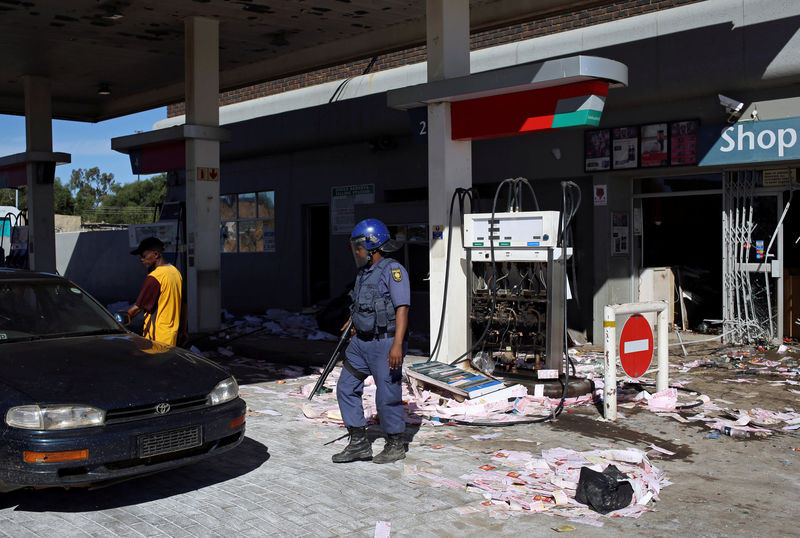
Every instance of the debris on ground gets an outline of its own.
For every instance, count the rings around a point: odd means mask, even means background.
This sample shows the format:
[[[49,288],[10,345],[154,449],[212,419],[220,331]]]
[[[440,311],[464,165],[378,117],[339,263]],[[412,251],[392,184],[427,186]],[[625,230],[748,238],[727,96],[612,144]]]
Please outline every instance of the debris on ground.
[[[223,310],[223,328],[229,339],[257,330],[266,334],[310,340],[319,340],[336,341],[338,337],[320,330],[313,315],[296,312],[291,312],[283,309],[271,308],[262,315],[254,315],[234,316]]]
[[[472,400],[459,401],[408,383],[402,387],[406,421],[410,425],[408,442],[417,457],[403,464],[403,479],[429,487],[461,491],[482,496],[480,500],[455,509],[460,514],[479,513],[501,519],[535,513],[564,518],[570,522],[600,527],[611,517],[638,517],[651,510],[663,488],[670,484],[664,472],[650,462],[655,458],[674,458],[676,446],[666,444],[671,450],[659,447],[649,439],[644,449],[618,448],[606,443],[590,443],[594,450],[579,452],[566,448],[550,448],[537,454],[521,451],[540,443],[527,439],[509,439],[499,433],[502,428],[462,429],[474,424],[483,426],[550,417],[561,399],[530,395],[524,385],[513,385]],[[726,350],[708,355],[735,368],[696,365],[689,369],[675,360],[670,388],[656,393],[654,379],[630,380],[619,385],[619,405],[635,413],[648,413],[701,427],[702,443],[726,442],[778,434],[797,435],[793,430],[800,429],[800,414],[785,403],[768,408],[768,402],[745,401],[754,405],[742,405],[749,395],[739,388],[750,385],[719,385],[722,379],[755,379],[759,387],[800,388],[794,355],[788,351],[778,356],[779,360],[766,359],[758,350]],[[287,370],[285,379],[272,379],[270,383],[240,386],[243,394],[257,393],[284,400],[299,411],[288,414],[284,408],[277,408],[289,419],[342,428],[335,387],[342,368],[334,368],[321,392],[309,402],[307,398],[318,378],[320,369],[277,366],[258,361],[264,369]],[[591,378],[595,389],[591,394],[565,400],[565,410],[593,416],[602,397],[602,354],[584,350],[569,353],[578,375]],[[609,507],[578,493],[582,473],[602,478],[610,487],[616,486],[624,503],[630,486],[630,504],[603,514]],[[365,381],[363,400],[368,425],[378,424],[374,382],[370,377]],[[464,454],[464,467],[447,474],[436,468],[439,454]],[[346,445],[346,436],[318,431],[315,435],[331,444]],[[268,403],[251,408],[254,420],[270,421]],[[218,357],[222,363],[255,366],[247,357]],[[767,369],[770,374],[736,374],[754,369]],[[710,391],[710,396],[690,390],[694,384]],[[413,426],[456,426],[418,429]],[[555,524],[551,529],[575,527]]]
[[[374,533],[374,538],[389,538],[391,531],[391,522],[383,521],[377,521]]]
[[[758,408],[738,409],[729,401],[711,398],[684,388],[692,380],[676,379],[670,388],[651,394],[644,387],[655,385],[654,380],[643,377],[619,388],[618,400],[620,408],[645,409],[658,415],[685,423],[698,422],[713,430],[732,429],[738,432],[731,437],[745,437],[741,432],[747,432],[753,437],[767,436],[778,430],[800,430],[800,414],[790,407],[776,412]],[[523,422],[552,415],[560,403],[560,399],[528,394],[527,388],[521,385],[513,385],[475,399],[459,401],[412,383],[403,385],[403,396],[407,423],[438,425],[449,423],[482,424]],[[593,380],[594,392],[564,399],[563,409],[594,406],[602,401],[602,354],[584,350],[575,353],[570,349],[570,355],[575,362],[576,370]],[[305,419],[324,423],[337,422],[337,407],[335,390],[315,397],[308,413],[304,413]],[[364,388],[365,415],[371,423],[377,422],[374,384],[369,377]],[[303,386],[290,396],[307,398],[316,380],[312,375]],[[765,364],[765,368],[774,368],[773,363],[751,356],[749,352],[739,351],[732,355]],[[336,368],[328,379],[328,386],[335,385],[340,369]],[[799,382],[787,378],[789,384]],[[791,355],[783,358],[791,362]]]
[[[560,403],[560,399],[529,395],[526,387],[518,384],[471,400],[457,401],[432,391],[421,389],[415,385],[403,384],[403,399],[407,423],[437,425],[455,421],[466,423],[491,422],[513,422],[529,420],[533,417],[546,417],[551,415]],[[324,423],[330,422],[329,411],[337,409],[335,389],[333,391],[315,396],[309,408],[312,416],[305,414],[306,419]],[[371,377],[365,381],[363,399],[365,414],[369,423],[377,422],[375,399],[376,388]],[[565,399],[564,408],[593,405],[597,394],[588,394],[582,396]],[[313,378],[298,391],[290,393],[291,396],[307,398],[317,380]],[[328,386],[335,385],[341,370],[338,366],[330,374],[327,381]]]
[[[561,447],[543,451],[540,458],[529,452],[499,450],[490,456],[491,461],[460,477],[466,484],[466,491],[481,494],[484,499],[482,505],[491,517],[503,519],[523,514],[540,513],[565,517],[571,521],[600,526],[604,517],[638,517],[649,510],[648,505],[651,500],[657,500],[661,489],[670,484],[663,472],[652,464],[645,453],[635,448],[600,450],[579,452]],[[624,480],[632,488],[632,498],[629,505],[602,515],[588,506],[577,501],[576,496],[581,474],[583,468],[600,473],[611,465],[625,476]]]

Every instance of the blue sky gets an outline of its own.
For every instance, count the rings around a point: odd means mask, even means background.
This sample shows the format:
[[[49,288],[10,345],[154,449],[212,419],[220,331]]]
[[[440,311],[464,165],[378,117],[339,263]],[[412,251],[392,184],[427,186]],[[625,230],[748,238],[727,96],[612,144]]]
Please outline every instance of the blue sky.
[[[55,175],[64,183],[68,182],[73,169],[99,167],[101,172],[113,173],[116,182],[123,184],[136,180],[137,176],[131,173],[130,162],[127,155],[111,150],[111,138],[133,134],[139,131],[151,131],[154,123],[166,117],[166,107],[156,109],[97,123],[76,122],[57,120],[53,120],[53,151],[71,153],[72,163],[57,166]],[[25,151],[25,121],[23,116],[0,115],[0,157]]]

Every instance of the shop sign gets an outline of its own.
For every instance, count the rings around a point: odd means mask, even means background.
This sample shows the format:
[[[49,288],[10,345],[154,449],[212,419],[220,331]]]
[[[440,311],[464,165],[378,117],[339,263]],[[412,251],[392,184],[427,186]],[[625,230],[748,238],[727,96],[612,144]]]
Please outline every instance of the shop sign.
[[[703,137],[708,146],[698,166],[724,165],[796,160],[800,159],[800,117],[783,119],[742,122],[720,129],[719,127],[704,129]]]

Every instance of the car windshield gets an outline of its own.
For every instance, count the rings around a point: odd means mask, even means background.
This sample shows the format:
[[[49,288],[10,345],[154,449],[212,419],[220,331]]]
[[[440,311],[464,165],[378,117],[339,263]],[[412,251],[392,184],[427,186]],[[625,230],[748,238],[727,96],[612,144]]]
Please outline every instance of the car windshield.
[[[24,340],[78,336],[93,334],[106,334],[124,332],[114,319],[92,298],[69,282],[64,280],[46,280],[22,280],[0,281],[0,344]]]

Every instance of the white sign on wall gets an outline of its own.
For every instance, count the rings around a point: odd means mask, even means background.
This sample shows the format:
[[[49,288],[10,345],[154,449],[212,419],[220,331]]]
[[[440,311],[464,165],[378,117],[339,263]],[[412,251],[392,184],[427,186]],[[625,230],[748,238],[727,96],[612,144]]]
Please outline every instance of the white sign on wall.
[[[603,206],[607,205],[608,198],[607,197],[607,185],[603,184],[603,185],[594,184],[594,206]]]
[[[362,204],[372,204],[375,200],[375,184],[364,184],[360,185],[353,185],[332,187],[331,192],[331,234],[350,234],[355,224],[355,205]]]
[[[154,223],[129,225],[128,230],[129,242],[129,246],[133,248],[137,247],[142,240],[149,237],[156,237],[164,243],[164,252],[175,252],[178,230],[178,222],[173,220],[171,221],[163,221]]]

